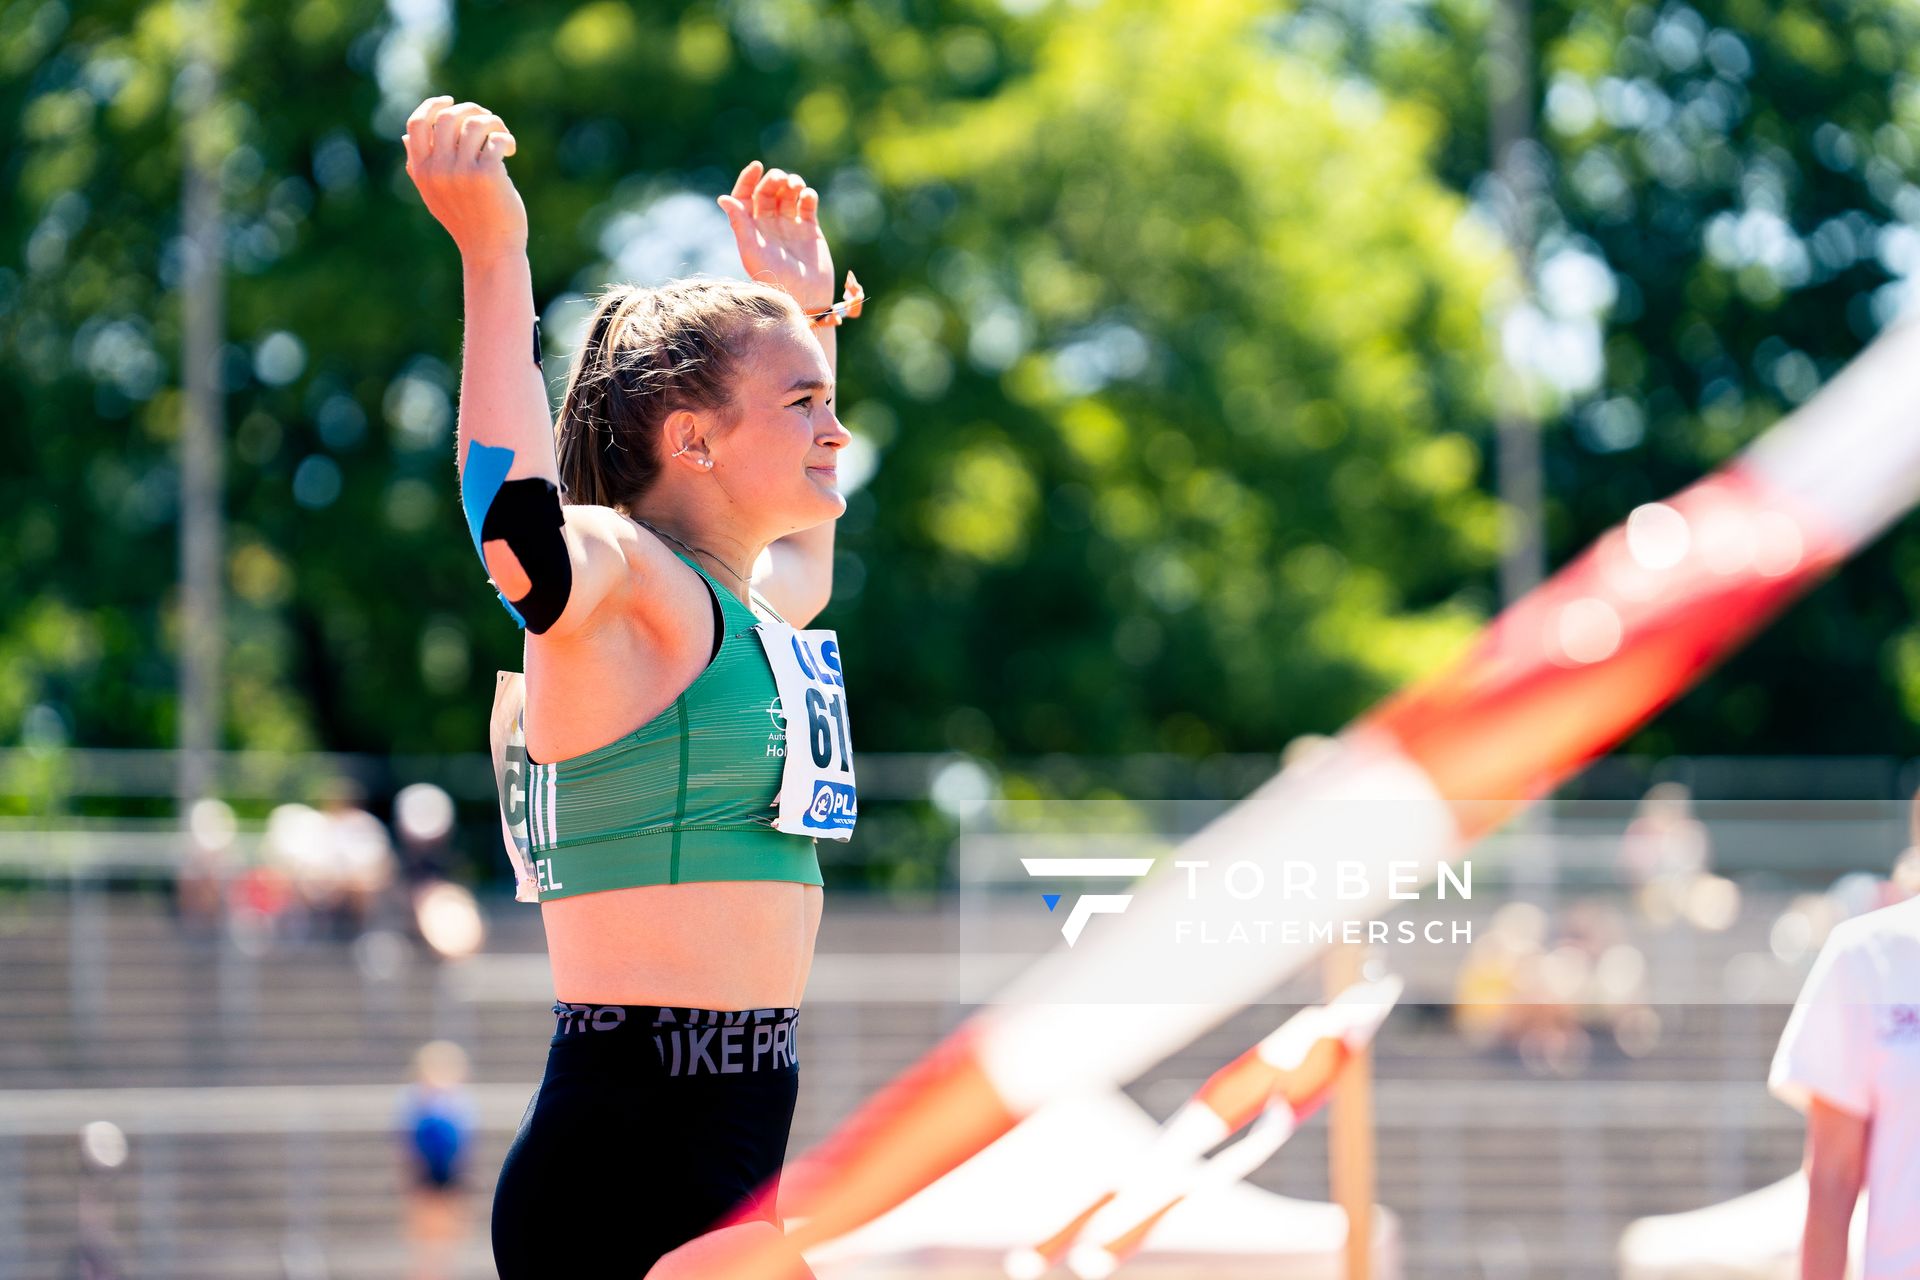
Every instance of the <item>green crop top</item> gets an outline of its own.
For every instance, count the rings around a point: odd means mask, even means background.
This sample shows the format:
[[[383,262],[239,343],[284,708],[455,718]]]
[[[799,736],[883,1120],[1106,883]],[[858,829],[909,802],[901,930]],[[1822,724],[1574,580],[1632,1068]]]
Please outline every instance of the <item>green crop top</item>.
[[[641,727],[598,749],[559,762],[535,763],[528,758],[524,738],[524,682],[519,673],[500,673],[493,715],[495,762],[503,823],[518,875],[517,898],[546,901],[617,888],[700,881],[771,880],[822,885],[814,839],[773,828],[784,765],[785,732],[773,672],[754,628],[760,619],[689,556],[679,554],[708,584],[722,621],[717,648],[708,665],[671,705]]]

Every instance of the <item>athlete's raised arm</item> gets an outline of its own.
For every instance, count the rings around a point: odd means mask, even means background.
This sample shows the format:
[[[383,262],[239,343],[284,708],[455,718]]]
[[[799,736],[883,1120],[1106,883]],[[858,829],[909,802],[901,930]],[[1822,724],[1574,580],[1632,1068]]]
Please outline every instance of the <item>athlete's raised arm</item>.
[[[836,330],[842,316],[858,316],[864,295],[851,270],[846,274],[844,307],[834,308],[834,270],[830,249],[818,221],[819,195],[799,176],[753,161],[741,171],[731,192],[717,199],[735,235],[743,266],[750,278],[782,288],[811,316],[821,316],[812,329],[830,368],[837,372]],[[830,521],[783,537],[768,546],[769,568],[755,578],[754,586],[795,626],[803,626],[825,608],[831,596],[835,524]]]
[[[501,117],[476,104],[443,96],[426,99],[410,116],[405,137],[407,170],[429,210],[453,238],[461,254],[466,324],[460,388],[456,447],[463,504],[476,550],[512,616],[534,634],[562,634],[579,626],[626,576],[631,526],[601,508],[561,508],[552,419],[537,357],[525,207],[504,166],[518,145]]]

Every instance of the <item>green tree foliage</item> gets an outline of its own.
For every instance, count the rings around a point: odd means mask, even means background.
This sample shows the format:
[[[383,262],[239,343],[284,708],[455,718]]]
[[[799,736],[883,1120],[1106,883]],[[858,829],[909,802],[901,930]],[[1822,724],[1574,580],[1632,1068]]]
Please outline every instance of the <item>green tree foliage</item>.
[[[1722,0],[1713,3],[1541,0],[1532,5],[1539,168],[1546,197],[1537,210],[1543,265],[1563,250],[1600,258],[1612,272],[1617,296],[1603,320],[1604,380],[1552,407],[1545,429],[1550,538],[1558,562],[1639,503],[1657,499],[1714,467],[1807,397],[1901,310],[1920,264],[1920,59],[1920,10],[1880,0]],[[1909,754],[1920,748],[1920,630],[1912,623],[1920,597],[1920,530],[1909,520],[1763,635],[1630,745],[1647,751]],[[1457,189],[1486,191],[1486,5],[1447,0],[1427,6],[1338,3],[1306,4],[1281,25],[1279,38],[1334,74],[1362,74],[1399,100],[1421,107],[1440,130],[1441,171]]]
[[[16,726],[30,704],[57,707],[77,740],[104,745],[164,745],[172,739],[179,353],[179,115],[191,22],[211,19],[222,79],[211,126],[225,155],[229,342],[220,364],[228,398],[229,739],[239,746],[370,746],[382,711],[377,685],[393,693],[391,746],[419,745],[436,708],[416,694],[422,613],[465,606],[426,554],[443,539],[386,517],[387,495],[412,472],[437,495],[445,486],[442,451],[415,458],[384,429],[382,408],[396,364],[439,336],[410,292],[416,215],[395,198],[368,127],[379,95],[368,73],[380,6],[315,2],[298,6],[200,7],[166,4],[9,4],[0,20],[0,107],[10,128],[0,281],[0,411],[7,425],[4,583],[15,603],[0,625],[0,725]],[[407,618],[405,595],[423,607]]]
[[[190,23],[216,20],[228,235],[229,742],[381,751],[472,750],[482,742],[491,670],[518,665],[520,638],[486,590],[458,512],[450,445],[459,302],[457,258],[405,183],[397,141],[407,109],[441,89],[500,109],[521,141],[513,169],[529,201],[536,288],[558,351],[582,296],[610,280],[714,266],[711,198],[755,154],[816,180],[839,260],[858,269],[876,303],[845,335],[842,410],[879,465],[842,524],[839,597],[825,621],[844,630],[861,687],[861,740],[874,748],[1006,751],[1264,748],[1338,723],[1387,687],[1441,659],[1473,626],[1495,534],[1480,461],[1487,348],[1480,308],[1501,262],[1429,169],[1435,122],[1278,49],[1253,5],[1225,4],[1195,15],[1128,3],[1014,16],[992,3],[503,4],[386,7],[375,0],[61,3],[16,0],[0,9],[0,115],[16,142],[0,160],[0,405],[12,449],[0,507],[0,733],[13,733],[34,706],[58,708],[77,741],[164,745],[172,735],[180,97]]]
[[[1499,279],[1500,259],[1428,171],[1426,123],[1362,88],[1343,86],[1258,39],[1259,6],[1228,3],[1196,8],[1116,3],[1073,10],[1049,26],[1030,73],[975,106],[885,116],[866,150],[908,224],[932,217],[926,275],[887,288],[877,345],[904,413],[886,460],[870,577],[857,608],[880,635],[907,629],[942,656],[903,699],[866,712],[900,739],[957,704],[986,710],[1001,743],[1016,750],[1262,749],[1304,729],[1331,729],[1373,697],[1443,659],[1478,614],[1459,588],[1479,579],[1496,545],[1495,512],[1478,485],[1487,357],[1481,300]]]

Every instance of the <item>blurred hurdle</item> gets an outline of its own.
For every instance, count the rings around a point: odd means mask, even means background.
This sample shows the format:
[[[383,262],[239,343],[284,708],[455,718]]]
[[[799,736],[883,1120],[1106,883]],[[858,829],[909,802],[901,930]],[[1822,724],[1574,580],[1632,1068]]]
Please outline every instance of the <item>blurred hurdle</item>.
[[[1311,757],[1285,770],[1179,847],[1181,859],[1362,860],[1373,869],[1365,896],[1300,904],[1303,924],[1369,920],[1384,908],[1386,862],[1412,859],[1427,883],[1446,862],[1641,724],[1920,499],[1920,324],[1890,329],[1817,395],[1725,467],[1664,502],[1642,506],[1541,587],[1502,613],[1456,664],[1394,698]],[[803,1249],[829,1241],[884,1212],[968,1159],[1050,1099],[1127,1080],[1304,966],[1323,947],[1315,941],[1231,955],[1220,948],[1155,949],[1146,945],[1192,909],[1172,875],[1144,882],[1129,913],[1042,959],[787,1170],[781,1197],[791,1244]],[[779,1273],[773,1246],[713,1272],[721,1280]],[[1115,989],[1134,992],[1133,1003],[1113,1003]]]
[[[1327,1005],[1305,1008],[1211,1076],[1167,1122],[1137,1161],[1091,1204],[1043,1242],[1009,1252],[1003,1265],[1010,1280],[1034,1280],[1065,1259],[1080,1277],[1100,1280],[1138,1249],[1162,1216],[1200,1187],[1234,1181],[1260,1167],[1347,1079],[1403,990],[1399,978],[1346,984]],[[1260,1131],[1203,1163],[1201,1156],[1251,1122]]]

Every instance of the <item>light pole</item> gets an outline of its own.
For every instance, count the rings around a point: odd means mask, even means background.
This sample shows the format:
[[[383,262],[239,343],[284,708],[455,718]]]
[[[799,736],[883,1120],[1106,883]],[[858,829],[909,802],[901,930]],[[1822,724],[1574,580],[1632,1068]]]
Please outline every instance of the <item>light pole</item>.
[[[183,824],[192,804],[213,792],[213,766],[221,725],[221,673],[224,641],[222,620],[224,382],[222,369],[224,232],[218,155],[212,126],[217,93],[212,3],[202,0],[188,17],[196,45],[184,71],[180,97],[183,168],[182,217],[183,268],[181,285],[183,407],[180,440],[180,584],[178,692],[178,812]]]
[[[1521,275],[1521,306],[1531,301],[1536,207],[1544,184],[1533,133],[1530,0],[1495,0],[1490,22],[1489,95],[1491,159],[1501,201],[1505,236]],[[1500,576],[1502,606],[1510,606],[1545,579],[1545,555],[1542,531],[1542,472],[1538,422],[1534,420],[1524,385],[1525,374],[1503,355],[1505,388],[1498,407],[1497,485],[1503,509],[1504,532]]]
[[[1506,241],[1518,269],[1520,294],[1513,304],[1516,309],[1532,305],[1537,206],[1544,188],[1543,160],[1534,138],[1530,0],[1495,0],[1490,18],[1488,67],[1491,158]],[[1502,509],[1501,604],[1508,609],[1544,581],[1546,566],[1542,520],[1543,487],[1539,422],[1533,413],[1528,371],[1518,367],[1501,333],[1502,388],[1497,400],[1497,487]],[[1536,904],[1551,915],[1557,904],[1557,852],[1545,813],[1535,804],[1517,814],[1511,825],[1523,878],[1531,879]]]

